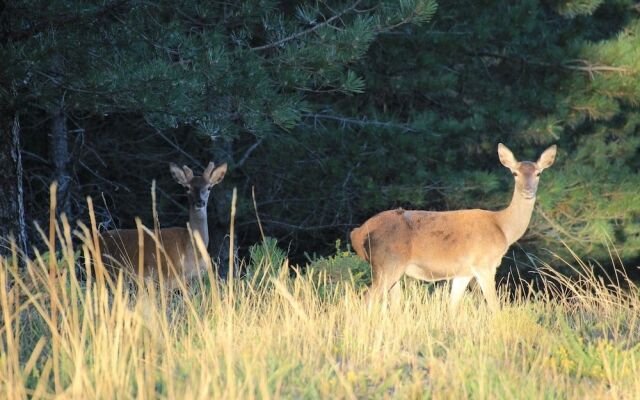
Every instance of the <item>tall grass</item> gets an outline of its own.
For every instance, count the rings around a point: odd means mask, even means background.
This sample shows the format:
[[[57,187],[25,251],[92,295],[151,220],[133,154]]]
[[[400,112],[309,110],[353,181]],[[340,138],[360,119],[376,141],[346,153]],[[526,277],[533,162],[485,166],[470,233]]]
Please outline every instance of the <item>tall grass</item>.
[[[455,316],[447,312],[448,289],[446,284],[427,291],[418,281],[404,281],[404,303],[396,308],[382,304],[367,310],[361,299],[361,287],[351,278],[330,273],[341,265],[353,265],[355,261],[347,253],[317,264],[304,273],[264,273],[268,269],[279,272],[288,263],[266,250],[252,262],[260,264],[260,278],[218,282],[206,278],[185,284],[181,293],[170,293],[150,284],[131,292],[121,277],[111,285],[100,274],[100,261],[97,255],[95,226],[78,228],[79,240],[73,245],[71,227],[64,218],[52,224],[59,259],[50,253],[48,258],[37,252],[20,267],[16,250],[12,259],[0,259],[0,398],[174,398],[178,399],[325,398],[636,398],[640,392],[640,291],[631,283],[623,290],[596,277],[577,257],[572,262],[581,279],[571,281],[545,267],[543,289],[536,293],[523,288],[495,315],[489,313],[478,292],[469,293]],[[98,274],[79,282],[74,271],[77,264]]]

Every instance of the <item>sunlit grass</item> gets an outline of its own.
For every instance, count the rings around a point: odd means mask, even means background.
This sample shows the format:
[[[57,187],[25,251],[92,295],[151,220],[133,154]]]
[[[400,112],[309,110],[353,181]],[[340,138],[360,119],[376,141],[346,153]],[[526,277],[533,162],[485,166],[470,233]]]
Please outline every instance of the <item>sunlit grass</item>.
[[[543,290],[534,293],[522,288],[499,314],[490,315],[479,293],[470,291],[457,314],[449,315],[447,285],[430,288],[411,280],[405,281],[404,301],[398,309],[382,304],[367,310],[361,299],[362,284],[354,275],[336,273],[341,266],[354,268],[358,261],[348,254],[314,262],[306,273],[296,273],[280,255],[273,256],[267,248],[254,252],[252,279],[236,279],[232,296],[227,283],[211,283],[207,276],[179,293],[169,293],[152,285],[133,291],[120,280],[111,288],[99,276],[78,282],[73,272],[77,263],[99,271],[90,227],[85,229],[84,240],[73,246],[70,240],[72,233],[67,221],[60,221],[55,238],[60,250],[55,274],[51,276],[49,259],[38,254],[21,269],[14,260],[0,260],[0,398],[174,398],[178,399],[325,398],[636,398],[640,390],[640,293],[634,285],[622,290],[595,277],[579,258],[571,261],[581,279],[571,281],[550,269],[545,269]]]

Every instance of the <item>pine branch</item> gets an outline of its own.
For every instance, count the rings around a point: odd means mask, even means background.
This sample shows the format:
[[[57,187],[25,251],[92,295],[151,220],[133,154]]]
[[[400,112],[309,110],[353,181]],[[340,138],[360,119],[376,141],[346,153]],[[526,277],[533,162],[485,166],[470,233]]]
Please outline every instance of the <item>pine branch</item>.
[[[315,120],[322,119],[340,122],[343,126],[347,125],[370,126],[377,126],[386,128],[401,129],[405,132],[416,132],[416,129],[407,124],[403,124],[386,121],[370,120],[365,118],[361,119],[338,116],[323,114],[314,114],[306,113],[301,115],[302,118],[311,118]]]
[[[126,4],[130,0],[115,0],[112,2],[107,4],[103,7],[89,15],[81,13],[69,15],[70,14],[59,15],[52,20],[47,19],[39,21],[30,28],[19,31],[8,32],[4,38],[2,38],[2,42],[13,42],[27,39],[51,27],[60,27],[78,22],[84,19],[92,19],[94,20],[102,17]],[[3,12],[10,12],[6,10]]]
[[[327,25],[340,18],[344,15],[355,10],[362,0],[356,0],[352,5],[344,9],[339,13],[333,16],[325,21],[314,26],[308,29],[289,36],[274,42],[264,45],[256,47],[250,48],[251,51],[260,51],[280,46],[286,43],[299,38],[313,32],[318,29]]]
[[[548,216],[540,206],[535,206],[536,210],[547,222],[552,228],[574,241],[577,242],[581,242],[585,241],[585,238],[580,238],[574,235],[565,229],[558,223],[553,220],[550,216]]]

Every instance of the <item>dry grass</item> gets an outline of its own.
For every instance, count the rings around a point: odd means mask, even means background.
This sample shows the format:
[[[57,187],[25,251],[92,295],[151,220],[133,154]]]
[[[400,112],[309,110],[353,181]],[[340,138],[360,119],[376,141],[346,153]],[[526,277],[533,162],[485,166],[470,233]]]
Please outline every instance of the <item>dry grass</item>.
[[[430,291],[415,281],[405,281],[404,304],[395,310],[383,304],[369,310],[362,304],[359,287],[351,281],[331,279],[323,269],[292,277],[285,273],[268,275],[268,279],[236,280],[232,292],[227,283],[211,283],[207,277],[193,283],[180,294],[169,294],[151,284],[134,294],[120,280],[111,289],[100,275],[79,283],[73,272],[77,262],[100,271],[92,228],[80,229],[83,240],[73,248],[69,224],[64,220],[54,225],[61,260],[51,263],[39,253],[20,271],[16,261],[0,260],[0,398],[174,398],[179,399],[324,398],[592,398],[633,399],[640,393],[640,293],[635,285],[622,291],[591,275],[578,259],[573,263],[582,277],[576,284],[547,268],[549,285],[537,293],[523,291],[498,314],[491,316],[477,293],[469,294],[456,315],[448,315],[446,285]],[[333,268],[340,259],[332,259]]]

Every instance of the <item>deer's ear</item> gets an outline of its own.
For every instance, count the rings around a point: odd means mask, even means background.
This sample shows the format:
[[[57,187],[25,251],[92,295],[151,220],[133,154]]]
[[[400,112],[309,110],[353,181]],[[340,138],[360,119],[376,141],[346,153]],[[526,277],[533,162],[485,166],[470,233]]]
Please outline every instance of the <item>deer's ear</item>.
[[[498,145],[498,153],[500,161],[504,166],[512,170],[517,169],[518,162],[511,151],[507,147],[500,142]]]
[[[184,170],[173,163],[170,164],[170,169],[171,173],[174,178],[179,184],[188,188],[190,179],[187,179],[187,177]]]
[[[557,151],[557,145],[552,145],[543,152],[540,157],[536,163],[541,170],[545,169],[549,167],[554,163]]]
[[[208,181],[210,186],[213,186],[219,183],[224,177],[227,171],[227,165],[228,164],[224,163],[212,171],[208,174],[203,176]],[[213,163],[210,163],[209,166],[213,167]]]
[[[208,165],[204,171],[202,176],[206,179],[208,180],[211,175],[212,171],[213,172],[215,165],[213,161],[210,161]]]
[[[187,180],[187,181],[191,181],[192,180],[194,176],[193,172],[190,168],[185,165],[183,165],[182,169]]]

